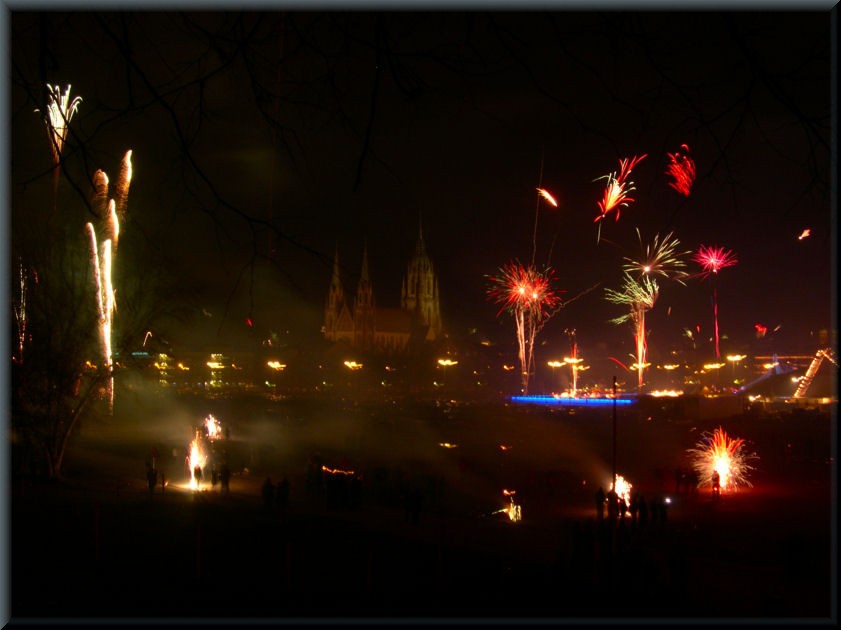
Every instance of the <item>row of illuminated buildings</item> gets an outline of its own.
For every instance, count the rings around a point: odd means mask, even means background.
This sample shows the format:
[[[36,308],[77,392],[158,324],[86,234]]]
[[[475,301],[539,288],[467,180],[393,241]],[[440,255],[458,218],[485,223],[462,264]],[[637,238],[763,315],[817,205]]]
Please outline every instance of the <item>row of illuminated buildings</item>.
[[[403,277],[398,307],[385,306],[378,301],[368,267],[367,247],[363,252],[360,272],[349,275],[342,266],[337,248],[325,301],[320,337],[316,342],[261,345],[248,351],[230,347],[175,350],[171,347],[137,351],[117,359],[117,364],[139,373],[162,387],[201,390],[255,389],[281,393],[326,392],[353,397],[410,394],[462,397],[496,398],[522,393],[521,367],[513,344],[503,349],[476,334],[457,339],[446,334],[441,315],[437,274],[424,245],[421,228]],[[529,371],[528,392],[572,396],[597,396],[612,392],[614,377],[621,392],[683,392],[693,394],[739,393],[783,397],[798,391],[821,351],[837,347],[834,332],[822,331],[815,340],[816,345],[798,353],[774,354],[770,352],[727,354],[716,360],[701,359],[697,352],[677,350],[643,368],[642,389],[634,366],[623,365],[598,345],[578,353],[555,353],[542,347]],[[834,396],[837,357],[831,350],[813,371],[806,394]],[[355,292],[347,291],[347,275],[355,279]]]
[[[279,352],[185,351],[177,354],[136,352],[116,362],[122,370],[142,375],[146,381],[163,388],[198,391],[257,390],[281,394],[324,393],[360,398],[407,395],[435,395],[450,398],[501,398],[522,393],[519,365],[513,359],[485,347],[466,347],[437,353],[432,350],[414,357],[390,358],[358,352],[346,345],[325,345],[320,352],[287,348]],[[837,378],[837,358],[830,352],[821,362],[812,354],[782,355],[730,355],[723,360],[697,365],[686,363],[653,364],[645,367],[643,389],[638,388],[637,374],[619,371],[624,377],[617,380],[620,393],[743,394],[776,397],[792,396],[817,362],[809,387],[802,394],[811,397],[834,397]],[[550,360],[537,367],[529,382],[529,393],[553,394],[557,396],[599,396],[612,394],[613,378],[590,376],[592,366],[585,360],[578,363]]]

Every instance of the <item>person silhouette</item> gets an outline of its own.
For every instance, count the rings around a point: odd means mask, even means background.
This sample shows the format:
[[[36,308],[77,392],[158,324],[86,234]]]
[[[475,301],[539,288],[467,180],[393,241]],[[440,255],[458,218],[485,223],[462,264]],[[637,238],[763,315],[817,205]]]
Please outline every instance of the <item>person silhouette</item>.
[[[595,503],[598,521],[604,519],[604,512],[606,497],[603,487],[600,485],[595,494]]]
[[[276,501],[278,509],[282,518],[285,518],[288,504],[290,488],[290,484],[287,477],[284,477],[278,484],[276,488]]]
[[[227,463],[223,463],[220,473],[220,479],[222,490],[226,493],[228,493],[230,489],[229,485],[231,473]]]
[[[270,509],[273,505],[275,496],[275,489],[270,477],[266,477],[266,479],[262,487],[262,494],[264,505],[266,509]]]
[[[154,490],[157,483],[157,472],[155,468],[150,465],[147,465],[147,482],[150,494],[154,493]]]
[[[712,490],[713,498],[716,499],[720,496],[720,475],[717,470],[712,473]]]

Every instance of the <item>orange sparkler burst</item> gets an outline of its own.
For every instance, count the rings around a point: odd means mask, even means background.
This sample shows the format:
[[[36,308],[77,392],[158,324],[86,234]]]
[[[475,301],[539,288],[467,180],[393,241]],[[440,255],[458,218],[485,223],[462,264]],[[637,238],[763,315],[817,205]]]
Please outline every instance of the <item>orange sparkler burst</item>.
[[[809,228],[805,228],[798,237],[798,240],[802,240],[810,236],[810,232],[811,233]]]
[[[503,510],[507,513],[510,521],[515,522],[521,521],[522,517],[522,510],[520,505],[514,502],[514,496],[517,492],[514,490],[503,489],[503,495],[509,498],[509,506]]]
[[[682,195],[688,197],[695,179],[696,173],[694,160],[689,155],[689,149],[686,144],[682,144],[679,151],[674,153],[666,153],[670,161],[665,172],[673,179],[668,184]]]
[[[707,432],[703,433],[700,440],[694,448],[687,450],[693,457],[693,467],[698,474],[698,487],[712,487],[714,473],[718,473],[721,492],[730,489],[734,490],[740,486],[752,486],[745,475],[754,468],[749,462],[759,458],[755,453],[749,453],[745,452],[746,444],[742,438],[730,438],[720,426],[711,434]]]
[[[222,430],[221,425],[217,418],[210,414],[205,419],[204,423],[207,436],[210,441],[214,441],[222,436]]]
[[[190,445],[190,451],[187,462],[189,469],[190,478],[189,487],[194,490],[200,490],[200,478],[196,476],[196,469],[203,470],[207,462],[207,456],[202,446],[201,439],[198,429],[194,438]]]
[[[615,491],[618,499],[623,499],[627,505],[630,505],[631,493],[633,486],[621,475],[616,475],[616,486]],[[611,482],[610,490],[613,490],[613,485]]]
[[[633,158],[620,160],[620,169],[618,175],[614,172],[597,179],[607,179],[607,183],[602,200],[597,203],[601,213],[593,221],[597,222],[604,219],[609,212],[616,210],[616,221],[619,219],[621,206],[626,206],[635,200],[626,194],[634,190],[634,185],[628,178],[633,168],[648,155],[644,154]]]
[[[538,193],[549,203],[553,206],[557,208],[558,204],[554,198],[549,192],[542,188],[537,188]]]

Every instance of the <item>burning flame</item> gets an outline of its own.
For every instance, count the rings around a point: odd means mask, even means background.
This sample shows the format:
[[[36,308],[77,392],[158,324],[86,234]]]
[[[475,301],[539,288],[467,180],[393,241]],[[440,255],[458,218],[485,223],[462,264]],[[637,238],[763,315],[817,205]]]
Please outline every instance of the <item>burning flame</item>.
[[[193,490],[200,490],[200,480],[196,478],[195,471],[197,467],[203,471],[207,462],[207,456],[201,444],[200,433],[196,431],[195,437],[191,443],[190,448],[190,452],[188,458],[188,462],[190,478],[189,488]]]

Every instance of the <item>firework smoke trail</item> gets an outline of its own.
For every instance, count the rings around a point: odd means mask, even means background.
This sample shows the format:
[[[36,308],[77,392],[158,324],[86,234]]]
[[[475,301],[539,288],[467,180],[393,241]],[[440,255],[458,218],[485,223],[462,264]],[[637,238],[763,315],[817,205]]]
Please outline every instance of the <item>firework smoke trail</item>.
[[[679,151],[672,153],[666,153],[669,159],[669,163],[665,172],[671,179],[669,185],[682,195],[688,197],[695,180],[696,175],[695,162],[689,155],[689,148],[687,144],[682,144]]]
[[[659,288],[657,282],[645,274],[639,281],[626,271],[622,273],[624,278],[621,290],[605,289],[606,298],[609,302],[629,306],[629,313],[610,320],[611,323],[620,324],[628,321],[632,322],[635,331],[634,336],[636,347],[636,363],[638,375],[638,387],[642,389],[644,371],[646,363],[647,344],[645,326],[645,313],[654,306],[659,295]]]
[[[113,362],[112,340],[113,317],[116,307],[112,271],[120,230],[119,207],[125,212],[131,177],[131,149],[124,156],[117,184],[117,200],[108,198],[108,176],[99,169],[94,176],[94,188],[91,198],[93,209],[100,216],[106,217],[106,237],[99,246],[96,231],[92,223],[85,224],[90,238],[96,301],[99,318],[100,338],[103,362],[109,374],[107,391],[109,402],[109,411],[113,413],[114,395]]]
[[[113,411],[113,357],[111,345],[111,332],[115,302],[113,292],[113,286],[111,280],[111,240],[106,240],[102,243],[100,255],[94,226],[90,223],[86,223],[86,228],[89,234],[91,245],[91,260],[93,267],[94,284],[96,299],[102,357],[104,366],[109,373],[108,382],[109,409]]]
[[[622,268],[627,277],[636,277],[637,282],[630,282],[626,279],[624,289],[621,293],[609,292],[612,301],[631,305],[630,319],[634,322],[636,331],[635,336],[637,356],[638,386],[642,387],[647,347],[645,328],[645,311],[653,307],[658,295],[658,285],[651,280],[655,276],[673,280],[684,286],[684,280],[690,274],[685,270],[686,264],[684,259],[691,251],[678,251],[679,242],[670,231],[661,241],[658,233],[652,243],[644,246],[638,227],[636,230],[641,249],[642,256],[638,259],[624,257],[625,263]],[[622,322],[627,318],[620,318]]]
[[[537,244],[537,234],[538,220],[540,205],[540,200],[541,198],[545,200],[551,205],[556,208],[559,206],[553,196],[546,190],[542,188],[537,188],[538,194],[535,213],[535,220],[533,234],[533,242],[532,265],[535,263]]]
[[[16,321],[18,336],[18,352],[17,357],[12,357],[16,362],[21,363],[23,362],[24,349],[27,331],[26,307],[27,295],[27,283],[26,270],[21,259],[19,259],[19,291],[18,298],[14,305],[14,313]]]
[[[532,265],[526,266],[514,261],[502,266],[498,276],[489,276],[490,286],[488,290],[488,297],[501,305],[498,315],[507,310],[514,318],[518,345],[518,353],[521,369],[522,394],[528,393],[529,376],[534,367],[534,345],[536,336],[561,303],[560,295],[553,289],[554,272],[550,267],[541,272]]]
[[[628,197],[628,193],[635,189],[634,185],[628,178],[633,168],[648,155],[644,155],[620,160],[620,168],[618,176],[614,171],[593,181],[608,179],[602,199],[597,204],[600,211],[593,222],[600,222],[612,211],[616,211],[615,220],[619,220],[621,207],[633,202],[634,198]],[[600,239],[601,222],[599,225],[597,239],[597,244]]]
[[[738,261],[734,253],[722,247],[702,245],[692,259],[699,264],[703,270],[697,275],[703,279],[710,278],[713,285],[713,292],[712,296],[713,304],[714,325],[715,359],[720,359],[717,290],[715,280],[720,270],[736,265]]]
[[[579,369],[577,364],[580,362],[577,352],[576,330],[574,329],[567,329],[564,331],[571,339],[571,360],[570,362],[572,378],[572,387],[571,391],[572,397],[577,397],[577,373]]]
[[[60,160],[70,120],[77,110],[78,106],[82,99],[78,96],[70,101],[70,92],[71,86],[68,84],[63,95],[58,85],[47,84],[47,111],[44,117],[48,135],[53,162],[54,189],[53,194],[53,209],[55,210],[56,202]]]
[[[753,486],[747,479],[747,473],[754,468],[750,462],[759,458],[755,453],[747,453],[745,441],[740,438],[736,439],[730,438],[722,428],[718,427],[712,434],[704,432],[695,447],[687,450],[692,457],[692,466],[698,474],[698,487],[711,487],[714,472],[718,472],[720,480],[720,487],[722,491],[740,486]]]
[[[131,160],[132,154],[132,150],[128,150],[124,155],[118,177],[116,186],[115,209],[118,218],[120,222],[124,221],[127,208],[127,200],[133,172]]]

